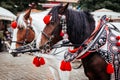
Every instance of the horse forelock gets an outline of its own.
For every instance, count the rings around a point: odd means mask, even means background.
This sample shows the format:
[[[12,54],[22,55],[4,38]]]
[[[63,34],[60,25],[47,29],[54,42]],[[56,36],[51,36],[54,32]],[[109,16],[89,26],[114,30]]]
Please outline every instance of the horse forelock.
[[[51,9],[51,10],[48,14],[52,15],[52,21],[54,21],[56,23],[57,22],[59,18],[58,19],[59,15],[59,11],[58,11],[61,6],[56,6]]]

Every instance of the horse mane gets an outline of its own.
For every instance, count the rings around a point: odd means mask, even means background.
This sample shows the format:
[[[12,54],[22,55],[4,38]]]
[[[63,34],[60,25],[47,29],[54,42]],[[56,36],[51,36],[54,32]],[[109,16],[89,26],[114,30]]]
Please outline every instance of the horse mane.
[[[20,28],[25,27],[23,28],[27,28],[27,26],[24,20],[24,17],[25,13],[21,13],[17,18],[17,24]]]
[[[91,34],[94,30],[95,28],[95,21],[91,14],[87,11],[77,11],[69,9],[68,10],[68,11],[66,15],[67,15],[67,26],[68,30],[67,31],[69,36],[70,34],[69,39],[70,41],[75,44],[79,44],[84,43],[82,42],[86,40],[84,39],[87,39]]]
[[[92,15],[87,11],[78,11],[70,9],[67,9],[64,14],[66,15],[67,27],[67,31],[69,38],[70,41],[74,44],[81,44],[84,40],[88,38],[94,30],[95,28],[95,21]],[[51,14],[52,12],[52,18],[54,22],[57,22],[59,18],[58,19],[59,12],[59,8],[61,8],[61,6],[56,6],[54,7],[53,7],[51,11],[48,13]]]

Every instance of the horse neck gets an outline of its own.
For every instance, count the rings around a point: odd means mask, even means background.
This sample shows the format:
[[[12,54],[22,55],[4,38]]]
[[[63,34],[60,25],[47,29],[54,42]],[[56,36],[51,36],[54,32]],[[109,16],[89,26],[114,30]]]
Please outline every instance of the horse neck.
[[[32,25],[33,29],[35,32],[35,33],[36,39],[42,30],[43,32],[43,30],[45,26],[44,22],[43,21],[44,16],[49,12],[47,11],[42,11],[44,12],[35,13],[31,14],[32,20]]]

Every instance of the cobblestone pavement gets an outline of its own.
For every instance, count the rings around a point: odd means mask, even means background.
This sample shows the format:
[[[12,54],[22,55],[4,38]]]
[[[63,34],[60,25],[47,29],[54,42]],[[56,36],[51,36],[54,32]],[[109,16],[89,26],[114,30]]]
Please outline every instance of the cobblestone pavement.
[[[54,80],[52,74],[51,76],[51,72],[49,70],[47,65],[42,66],[38,68],[39,67],[35,67],[32,63],[33,57],[34,56],[26,55],[27,54],[21,55],[21,57],[14,57],[6,52],[1,52],[0,55],[0,80]],[[76,72],[74,73],[73,71],[70,75],[70,80],[88,80],[85,76],[83,72],[83,71],[82,67],[80,70],[79,68],[79,72],[78,70],[76,74]],[[75,78],[78,77],[77,79]]]

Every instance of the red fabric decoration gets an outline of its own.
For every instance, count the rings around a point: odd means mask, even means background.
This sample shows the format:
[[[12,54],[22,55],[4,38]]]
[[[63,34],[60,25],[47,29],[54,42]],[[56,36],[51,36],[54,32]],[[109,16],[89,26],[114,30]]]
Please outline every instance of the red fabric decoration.
[[[120,42],[118,42],[117,41],[116,46],[120,46]]]
[[[108,74],[112,74],[114,71],[114,69],[111,63],[108,63],[107,68],[107,72]]]
[[[17,26],[17,23],[18,22],[14,21],[11,23],[11,26],[14,30]]]
[[[64,35],[64,33],[61,29],[60,36],[63,37]]]
[[[49,23],[51,19],[51,15],[46,15],[43,20],[45,24],[48,24]]]
[[[70,50],[68,47],[68,51],[72,53],[76,53],[74,52],[78,51],[79,48],[74,48],[76,49]]]
[[[119,40],[120,40],[120,36],[116,36],[116,39]]]
[[[89,52],[87,52],[78,59],[82,59],[89,55],[91,52],[87,51]]]
[[[36,67],[40,67],[39,57],[36,56],[35,58],[34,56],[33,63]]]
[[[45,63],[45,61],[43,57],[40,57],[39,59],[39,63],[42,65],[46,64]]]
[[[71,71],[72,70],[70,62],[67,62],[63,60],[61,63],[60,69],[63,71]]]

